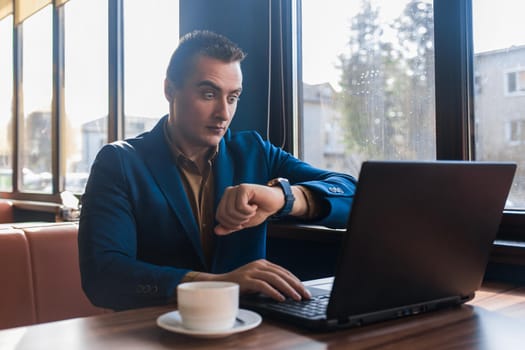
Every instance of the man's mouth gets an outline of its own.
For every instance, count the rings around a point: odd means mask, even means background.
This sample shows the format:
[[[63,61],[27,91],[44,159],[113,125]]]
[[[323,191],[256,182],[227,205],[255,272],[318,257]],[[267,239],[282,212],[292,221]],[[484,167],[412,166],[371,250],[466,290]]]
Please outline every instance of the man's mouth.
[[[225,129],[225,127],[215,126],[208,126],[208,129],[210,129],[214,131],[224,131]]]

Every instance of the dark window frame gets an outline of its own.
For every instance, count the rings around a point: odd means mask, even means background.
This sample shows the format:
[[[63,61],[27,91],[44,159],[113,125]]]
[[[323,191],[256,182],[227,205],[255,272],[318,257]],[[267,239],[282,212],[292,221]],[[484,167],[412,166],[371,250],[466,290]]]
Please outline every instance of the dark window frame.
[[[471,16],[472,0],[434,0],[436,92],[436,141],[437,159],[467,160],[475,158],[473,111],[474,85]],[[300,20],[301,0],[269,1],[271,26],[271,77],[270,116],[269,138],[278,145],[283,140],[284,148],[293,153],[301,155],[301,139],[294,140],[294,123],[300,124],[302,120],[293,120],[294,111],[301,115],[302,105],[293,99],[302,100],[302,90],[296,81],[302,81],[300,60],[295,61],[294,48],[301,57],[301,33]],[[64,22],[63,7],[53,7],[53,61],[54,65],[52,118],[53,124],[53,195],[20,192],[18,185],[19,149],[18,130],[20,126],[21,67],[23,31],[22,24],[13,28],[14,100],[13,147],[13,192],[0,192],[0,197],[16,199],[60,203],[59,193],[64,187],[60,170],[60,132],[59,123],[64,107],[61,92],[63,81],[63,50]],[[108,0],[109,89],[108,142],[118,140],[124,135],[123,96],[123,0]],[[505,210],[498,238],[525,241],[525,211]],[[181,5],[181,14],[186,7],[209,8],[209,2],[203,7],[202,0]],[[215,25],[224,26],[231,21],[225,20]],[[226,32],[234,32],[234,28],[224,28]],[[236,0],[245,8],[244,0]],[[241,13],[230,13],[237,18]],[[287,126],[283,135],[283,125]]]

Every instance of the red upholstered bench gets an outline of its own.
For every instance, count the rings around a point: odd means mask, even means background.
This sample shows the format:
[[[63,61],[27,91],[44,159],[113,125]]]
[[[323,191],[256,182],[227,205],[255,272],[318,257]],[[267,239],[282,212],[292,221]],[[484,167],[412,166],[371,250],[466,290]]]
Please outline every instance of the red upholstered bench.
[[[2,228],[0,231],[0,329],[36,323],[36,318],[33,289],[33,285],[29,247],[25,234],[22,230],[10,228]]]
[[[81,287],[77,244],[78,226],[74,223],[50,223],[32,224],[17,223],[11,228],[7,227],[0,230],[0,329],[77,317],[81,317],[103,313],[109,311],[93,306],[88,300]]]
[[[28,241],[31,254],[31,265],[35,302],[37,323],[52,321],[75,317],[86,316],[102,313],[103,309],[94,307],[86,297],[81,287],[79,267],[77,235],[78,237],[78,226],[73,223],[46,226],[25,228],[24,231]]]
[[[9,200],[4,199],[0,199],[0,223],[10,223],[14,222],[14,212],[13,203]]]

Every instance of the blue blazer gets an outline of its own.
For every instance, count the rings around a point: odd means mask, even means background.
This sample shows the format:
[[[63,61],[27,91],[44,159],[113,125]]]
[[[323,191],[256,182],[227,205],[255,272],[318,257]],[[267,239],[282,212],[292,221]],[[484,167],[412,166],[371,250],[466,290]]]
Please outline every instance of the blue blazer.
[[[169,303],[173,298],[177,284],[189,270],[223,273],[265,256],[266,246],[266,223],[225,236],[214,236],[214,251],[210,267],[206,263],[200,241],[199,229],[186,196],[179,172],[165,140],[163,126],[166,120],[165,115],[153,129],[134,138],[106,145],[99,152],[93,164],[82,202],[79,230],[79,253],[82,284],[85,292],[94,305],[117,310]],[[220,142],[218,155],[213,166],[215,185],[215,208],[226,187],[242,183],[266,184],[268,180],[279,176],[288,178],[292,184],[300,184],[312,190],[326,202],[329,214],[313,224],[335,227],[345,227],[355,190],[355,179],[350,176],[317,169],[264,140],[255,132],[228,132]]]

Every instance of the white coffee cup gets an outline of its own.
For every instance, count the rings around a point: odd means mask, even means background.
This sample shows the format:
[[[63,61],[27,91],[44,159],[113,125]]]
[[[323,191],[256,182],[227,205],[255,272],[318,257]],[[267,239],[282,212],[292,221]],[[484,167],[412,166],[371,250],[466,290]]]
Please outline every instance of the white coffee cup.
[[[193,330],[204,331],[220,331],[230,329],[234,326],[235,320],[237,316],[239,307],[239,286],[237,283],[216,281],[198,281],[196,282],[189,282],[178,285],[177,290],[177,296],[178,310],[182,320],[183,327]]]

